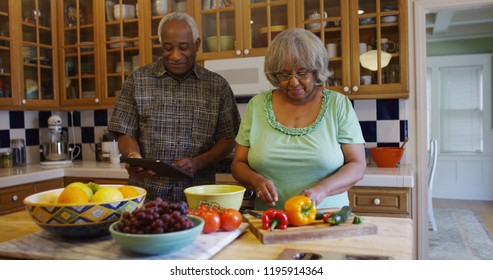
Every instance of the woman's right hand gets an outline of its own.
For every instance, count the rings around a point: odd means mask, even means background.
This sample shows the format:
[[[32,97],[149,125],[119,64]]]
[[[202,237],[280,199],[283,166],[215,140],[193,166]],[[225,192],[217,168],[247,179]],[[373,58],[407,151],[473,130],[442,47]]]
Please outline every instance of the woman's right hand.
[[[254,187],[257,198],[261,200],[263,202],[269,205],[274,206],[278,200],[278,194],[277,189],[273,182],[264,178],[259,178],[255,183],[253,187]]]

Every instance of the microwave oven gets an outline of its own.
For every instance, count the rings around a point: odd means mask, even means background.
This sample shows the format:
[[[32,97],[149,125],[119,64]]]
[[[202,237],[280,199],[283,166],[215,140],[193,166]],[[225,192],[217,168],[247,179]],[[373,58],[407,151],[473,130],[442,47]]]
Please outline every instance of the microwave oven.
[[[255,95],[263,91],[269,90],[274,88],[265,77],[263,69],[264,69],[264,56],[259,57],[237,58],[228,59],[210,60],[204,61],[204,67],[207,69],[217,73],[226,79],[229,83],[236,97],[246,97]]]

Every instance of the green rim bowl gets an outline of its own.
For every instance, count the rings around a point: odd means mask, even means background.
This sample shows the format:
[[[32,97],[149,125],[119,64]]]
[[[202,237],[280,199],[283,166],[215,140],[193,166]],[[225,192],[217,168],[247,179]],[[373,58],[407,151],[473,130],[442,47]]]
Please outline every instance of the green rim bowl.
[[[246,189],[242,186],[232,185],[202,185],[186,188],[184,191],[189,207],[196,207],[200,201],[214,202],[219,204],[222,208],[232,208],[238,210],[240,209],[243,200],[244,194]]]
[[[222,51],[233,50],[234,48],[235,37],[233,36],[229,36],[223,35],[225,36],[220,36],[220,50]],[[217,48],[217,36],[206,37],[207,48],[208,47],[210,51],[214,52],[218,51]]]
[[[145,255],[157,255],[168,254],[179,250],[191,244],[200,234],[204,226],[204,220],[196,216],[188,215],[188,216],[193,222],[194,226],[191,229],[174,232],[158,234],[133,234],[123,233],[116,230],[116,226],[119,221],[115,222],[110,226],[109,230],[116,243],[126,250],[135,253]]]

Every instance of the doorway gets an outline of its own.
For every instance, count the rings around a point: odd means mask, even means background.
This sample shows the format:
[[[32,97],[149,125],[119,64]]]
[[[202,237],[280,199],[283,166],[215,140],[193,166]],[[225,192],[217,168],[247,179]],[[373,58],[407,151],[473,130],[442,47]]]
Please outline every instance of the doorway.
[[[426,110],[428,103],[426,99],[426,69],[427,45],[426,30],[427,28],[426,15],[431,12],[462,9],[468,9],[493,5],[493,0],[472,0],[468,1],[460,0],[446,0],[427,1],[413,0],[414,8],[414,20],[415,36],[414,41],[415,57],[416,65],[415,63],[416,95],[416,130],[425,132],[427,128],[428,118],[426,114]],[[417,138],[416,177],[417,194],[416,215],[416,222],[417,258],[422,259],[426,258],[428,251],[428,227],[427,204],[427,162],[428,158],[427,154],[428,140],[427,133],[420,133]]]

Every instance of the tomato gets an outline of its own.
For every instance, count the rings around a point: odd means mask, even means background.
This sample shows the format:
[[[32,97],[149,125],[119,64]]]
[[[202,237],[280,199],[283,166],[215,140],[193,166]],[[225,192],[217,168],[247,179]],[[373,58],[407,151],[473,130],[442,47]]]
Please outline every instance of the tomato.
[[[199,211],[196,215],[203,219],[205,221],[203,231],[203,233],[210,233],[218,231],[220,229],[221,221],[220,217],[218,213],[214,211]]]
[[[220,212],[221,228],[226,231],[231,231],[238,228],[241,225],[242,221],[242,216],[240,212],[234,209],[230,208],[226,209],[224,209]]]

